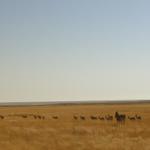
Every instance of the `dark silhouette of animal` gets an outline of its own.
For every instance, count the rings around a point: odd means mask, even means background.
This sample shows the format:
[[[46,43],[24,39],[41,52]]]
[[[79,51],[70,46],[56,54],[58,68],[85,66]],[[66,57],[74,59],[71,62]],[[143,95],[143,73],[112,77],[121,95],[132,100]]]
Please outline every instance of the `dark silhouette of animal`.
[[[95,116],[91,116],[89,117],[93,120],[97,120],[97,117]]]
[[[109,121],[113,120],[113,116],[109,115],[107,115],[106,117],[105,115],[105,119]]]
[[[136,117],[132,117],[128,116],[128,119],[131,120],[136,120]]]
[[[27,118],[27,115],[22,115],[22,118]]]
[[[34,119],[37,119],[39,117],[37,115],[33,115]]]
[[[41,119],[43,118],[39,115],[37,115],[38,120],[39,119]]]
[[[81,121],[82,120],[85,120],[85,117],[84,116],[80,116]]]
[[[115,112],[115,117],[117,122],[125,122],[126,118],[126,115],[124,114],[120,114],[117,112]]]
[[[73,116],[73,117],[76,121],[78,118],[77,116]]]
[[[0,119],[4,119],[4,116],[2,115],[0,115]]]
[[[139,116],[136,114],[135,116],[137,120],[141,120],[142,118],[143,117]]]
[[[52,116],[53,119],[58,119],[58,116]]]
[[[33,119],[43,119],[44,121],[45,117],[44,116],[36,115],[31,115],[35,118]]]

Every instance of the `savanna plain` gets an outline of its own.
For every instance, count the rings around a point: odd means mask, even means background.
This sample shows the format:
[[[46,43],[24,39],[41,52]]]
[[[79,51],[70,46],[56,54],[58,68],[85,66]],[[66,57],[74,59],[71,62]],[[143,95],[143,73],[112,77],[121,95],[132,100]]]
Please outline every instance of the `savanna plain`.
[[[0,107],[0,150],[150,150],[150,103],[134,104],[83,104],[58,105],[36,106],[20,106]],[[121,114],[125,114],[127,118],[123,121],[118,122],[114,117],[116,111]],[[108,119],[110,115],[114,118]]]

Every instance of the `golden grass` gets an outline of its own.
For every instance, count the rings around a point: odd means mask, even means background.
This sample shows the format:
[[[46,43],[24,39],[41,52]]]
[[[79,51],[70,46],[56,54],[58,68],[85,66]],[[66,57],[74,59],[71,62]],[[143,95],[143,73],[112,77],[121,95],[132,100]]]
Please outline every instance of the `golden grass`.
[[[143,104],[121,105],[108,105],[97,104],[93,105],[64,105],[42,106],[20,107],[0,107],[0,114],[6,117],[0,120],[0,150],[65,150],[150,150],[150,104]],[[109,114],[114,115],[115,111],[118,111],[127,115],[133,115],[138,114],[142,117],[142,121],[138,120],[134,121],[128,120],[123,124],[118,124],[114,119],[113,121],[91,120],[90,117],[92,115],[99,115],[103,116]],[[11,114],[32,114],[41,115],[45,116],[45,120],[35,119],[31,116],[27,118],[25,118],[14,116],[7,116]],[[77,120],[73,119],[73,115],[82,115],[86,117],[86,120]],[[51,117],[55,115],[60,117],[56,120]]]

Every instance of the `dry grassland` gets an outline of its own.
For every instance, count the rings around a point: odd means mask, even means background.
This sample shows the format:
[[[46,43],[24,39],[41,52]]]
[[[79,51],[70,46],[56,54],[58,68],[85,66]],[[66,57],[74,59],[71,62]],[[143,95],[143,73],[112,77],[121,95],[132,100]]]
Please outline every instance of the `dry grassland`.
[[[42,106],[20,107],[0,107],[0,115],[4,116],[4,119],[0,119],[0,150],[150,150],[150,104],[110,105],[94,104],[92,105],[64,105]],[[107,120],[92,120],[89,116],[104,116],[109,114],[114,116],[115,110],[128,116],[133,116],[136,114],[140,115],[143,118],[140,120],[132,120],[126,119],[125,124],[117,123],[116,120],[109,121]],[[86,120],[78,119],[74,119],[73,116],[84,116]],[[44,116],[44,119],[35,119],[32,114],[39,116]],[[25,118],[18,115],[25,115],[29,115]],[[58,119],[51,118],[53,116],[58,117]]]

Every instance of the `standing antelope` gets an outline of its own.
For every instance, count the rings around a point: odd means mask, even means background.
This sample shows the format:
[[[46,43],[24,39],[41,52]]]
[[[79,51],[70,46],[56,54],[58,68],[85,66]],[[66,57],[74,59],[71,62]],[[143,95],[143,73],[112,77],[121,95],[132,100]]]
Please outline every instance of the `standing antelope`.
[[[81,121],[82,120],[85,120],[85,117],[84,116],[80,116]]]
[[[106,118],[102,117],[99,116],[100,121],[101,120],[106,120],[104,119]]]
[[[140,115],[139,117],[137,114],[135,116],[137,120],[141,120],[142,119]]]
[[[105,119],[109,121],[113,120],[113,116],[109,115],[108,115],[104,117],[107,118]]]
[[[136,120],[136,117],[132,117],[128,116],[128,119],[131,120]]]
[[[89,117],[93,120],[97,120],[97,118],[98,117],[94,116]]]
[[[78,118],[77,116],[73,116],[73,117],[76,121]]]
[[[117,112],[115,112],[115,117],[118,123],[119,122],[125,122],[126,116],[125,114],[120,114]]]

